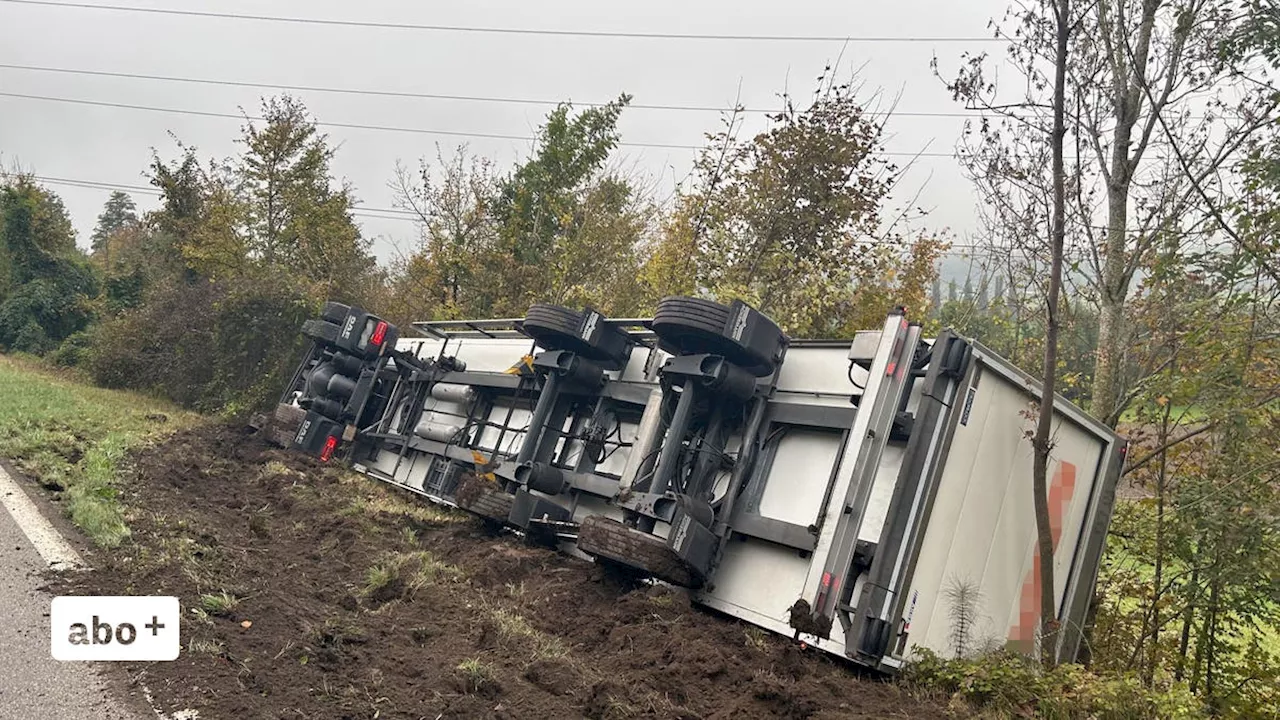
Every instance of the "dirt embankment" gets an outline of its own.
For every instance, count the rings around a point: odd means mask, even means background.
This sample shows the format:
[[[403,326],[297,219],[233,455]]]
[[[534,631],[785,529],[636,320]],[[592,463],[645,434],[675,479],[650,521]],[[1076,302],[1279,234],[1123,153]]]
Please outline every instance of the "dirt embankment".
[[[207,427],[180,433],[131,457],[122,494],[135,539],[124,548],[92,558],[97,570],[62,592],[105,594],[174,594],[183,600],[183,654],[177,662],[142,664],[126,669],[148,687],[163,711],[194,707],[204,720],[215,718],[806,718],[946,717],[944,708],[915,700],[895,685],[861,678],[844,666],[763,631],[691,608],[681,592],[625,584],[591,564],[486,533],[479,523],[363,478],[271,447],[238,429]]]

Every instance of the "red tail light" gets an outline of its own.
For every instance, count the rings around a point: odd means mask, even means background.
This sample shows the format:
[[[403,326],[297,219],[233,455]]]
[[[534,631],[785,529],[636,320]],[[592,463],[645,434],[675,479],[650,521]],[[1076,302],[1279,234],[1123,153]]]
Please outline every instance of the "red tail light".
[[[320,460],[323,462],[328,462],[331,458],[337,446],[338,438],[331,435],[326,438],[325,442],[320,454]]]
[[[376,325],[374,330],[370,338],[370,344],[376,346],[381,345],[385,338],[385,335],[388,328],[388,323],[384,321],[379,321]]]

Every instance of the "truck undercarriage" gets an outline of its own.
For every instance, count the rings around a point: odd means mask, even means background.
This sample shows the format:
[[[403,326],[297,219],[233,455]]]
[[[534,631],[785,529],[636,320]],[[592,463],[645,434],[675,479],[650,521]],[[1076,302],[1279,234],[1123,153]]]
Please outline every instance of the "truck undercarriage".
[[[976,588],[987,633],[1008,646],[1028,653],[1036,651],[1039,604],[1030,475],[1029,410],[1038,391],[1037,382],[979,344],[945,330],[930,340],[897,308],[880,328],[859,332],[852,341],[789,339],[770,318],[746,304],[665,298],[651,319],[610,319],[593,310],[535,304],[524,318],[413,323],[418,337],[400,337],[399,329],[356,308],[332,303],[302,330],[313,341],[269,424],[276,440],[327,460],[340,454],[361,472],[438,502],[458,507],[533,541],[688,589],[696,602],[882,671],[896,669],[916,645],[946,652],[949,634],[948,588],[962,583]],[[1125,442],[1061,398],[1056,404],[1051,511],[1056,528],[1056,604],[1063,630],[1054,641],[1058,657],[1075,656],[1111,512]]]

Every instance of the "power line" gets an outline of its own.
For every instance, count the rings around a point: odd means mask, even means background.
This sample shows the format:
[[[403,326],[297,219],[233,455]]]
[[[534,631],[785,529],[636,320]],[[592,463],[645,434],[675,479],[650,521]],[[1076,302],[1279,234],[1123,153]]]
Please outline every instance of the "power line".
[[[772,35],[638,32],[628,31],[515,28],[443,25],[259,15],[235,13],[65,2],[55,2],[47,0],[0,0],[7,3],[27,5],[108,11],[299,24],[405,30],[512,35],[591,37],[613,39],[643,39],[772,42],[949,43],[977,43],[1008,42],[1003,38],[950,36],[932,37],[906,36]]]
[[[34,175],[28,176],[43,183],[88,189],[107,190],[118,190],[123,192],[145,194],[156,197],[163,195],[157,188],[153,187],[70,178]],[[951,243],[949,248],[943,254],[949,256],[973,257],[978,256],[987,256],[1012,252],[1024,252],[1020,249],[1004,248],[997,248],[975,243]],[[355,206],[349,212],[354,215],[376,219],[411,221],[416,222],[420,217],[411,211],[399,209]],[[893,244],[882,240],[857,241],[868,245]]]
[[[265,122],[264,118],[237,114],[169,108],[73,98],[67,98],[6,92],[0,92],[0,96],[40,101],[66,103],[162,113]],[[318,126],[390,132],[531,142],[537,139],[531,136],[390,126],[333,122],[316,120],[314,124]],[[618,146],[660,149],[701,150],[703,146],[697,145],[619,141]],[[882,151],[878,155],[914,158],[922,157],[939,158],[955,158],[951,153],[925,152],[916,153]]]
[[[152,187],[70,178],[34,175],[29,175],[32,179],[45,183],[86,189],[107,190],[118,190],[123,192],[145,194],[157,197],[163,195],[159,189]],[[976,243],[950,243],[948,249],[940,254],[945,256],[970,258],[979,257],[1003,257],[1010,253],[1024,253],[1028,251],[1018,248],[1002,248]],[[420,218],[418,214],[411,211],[400,209],[355,206],[348,211],[353,215],[375,219],[408,221],[417,222]],[[861,240],[856,242],[866,245],[894,244],[883,240]]]
[[[163,193],[159,189],[152,187],[69,178],[34,175],[30,175],[31,178],[44,183],[89,189],[110,190],[118,190],[124,192],[143,194],[160,197]],[[418,217],[417,213],[403,209],[355,206],[349,211],[354,215],[379,219],[416,221]]]
[[[303,85],[161,75],[11,64],[0,63],[0,68],[27,71],[198,84],[204,84],[248,88],[403,98],[548,106],[558,105],[562,100],[465,95]],[[627,110],[689,111],[694,112],[734,112],[732,107],[702,105],[629,103]],[[971,118],[977,116],[978,112],[909,112],[896,110],[886,114],[895,117],[920,117]],[[781,109],[755,108],[743,107],[737,111],[748,113],[778,113]],[[595,102],[577,102],[572,104],[584,107],[602,107],[607,103]]]

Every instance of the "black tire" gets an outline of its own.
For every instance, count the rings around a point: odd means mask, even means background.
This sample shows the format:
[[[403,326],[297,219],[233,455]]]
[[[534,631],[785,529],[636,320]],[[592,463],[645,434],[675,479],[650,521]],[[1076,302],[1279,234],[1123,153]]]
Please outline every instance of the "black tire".
[[[288,448],[290,447],[306,415],[306,411],[299,407],[283,403],[278,404],[272,416],[268,421],[264,429],[268,440],[281,447]]]
[[[575,325],[581,321],[582,313],[574,309],[562,306],[540,303],[536,303],[527,310],[526,319],[537,318],[545,320],[561,320]]]
[[[350,306],[341,303],[333,302],[326,302],[321,313],[321,318],[325,321],[340,325],[344,322],[351,309]]]
[[[681,326],[698,328],[709,333],[719,335],[724,332],[724,325],[719,323],[700,319],[696,317],[670,312],[656,314],[652,321],[655,327],[659,326],[677,324]]]
[[[651,323],[655,332],[670,344],[683,350],[692,335],[703,335],[722,336],[728,321],[729,308],[718,303],[698,298],[668,297],[660,301]],[[685,352],[703,352],[697,348],[701,345],[694,340],[694,344]]]
[[[455,501],[459,507],[489,521],[505,524],[510,513],[514,496],[501,490],[496,483],[478,477],[470,473],[462,481],[455,496]]]
[[[701,586],[703,580],[687,566],[662,538],[631,528],[615,520],[598,516],[592,516],[585,519],[580,527],[577,543],[579,549],[595,557],[635,569],[653,577],[678,586],[696,588]]]
[[[340,333],[340,325],[322,320],[311,319],[304,322],[301,332],[305,336],[317,341],[332,344],[336,342]]]
[[[731,310],[729,306],[713,301],[701,298],[676,296],[669,296],[664,298],[659,302],[656,312],[661,314],[664,309],[679,311],[683,315],[700,317],[713,323],[717,323],[722,327],[727,324]]]
[[[570,351],[582,357],[602,364],[608,369],[620,369],[627,359],[629,342],[614,328],[606,328],[605,331],[594,336],[596,344],[581,337],[580,332],[586,313],[559,306],[536,304],[530,307],[521,327],[522,331],[541,345],[549,349]]]
[[[575,349],[571,346],[584,344],[577,335],[582,319],[581,313],[558,306],[537,304],[530,307],[521,326],[522,331],[541,345],[549,349]]]
[[[728,333],[730,307],[698,298],[668,297],[661,302],[650,325],[664,347],[681,354],[695,354],[706,353],[720,355],[758,377],[763,377],[772,374],[776,367],[775,348],[752,347],[732,338]]]

